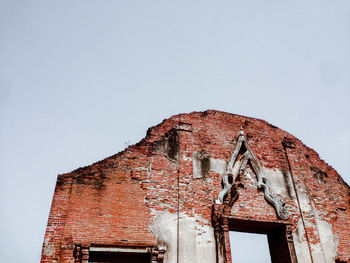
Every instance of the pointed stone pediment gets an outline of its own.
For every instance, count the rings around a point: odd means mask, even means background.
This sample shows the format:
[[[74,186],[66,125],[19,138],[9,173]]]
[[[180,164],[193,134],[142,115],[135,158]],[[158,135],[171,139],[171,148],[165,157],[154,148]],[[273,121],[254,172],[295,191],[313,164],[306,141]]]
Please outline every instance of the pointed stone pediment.
[[[222,179],[223,186],[223,190],[219,193],[218,198],[216,202],[222,204],[226,202],[231,206],[238,198],[238,194],[235,187],[235,182],[239,175],[243,173],[249,163],[257,179],[257,188],[263,190],[266,201],[267,201],[274,207],[279,218],[284,220],[288,219],[289,214],[282,199],[276,195],[271,191],[270,184],[268,178],[264,174],[262,169],[257,159],[256,159],[249,146],[242,128],[238,136],[237,142],[231,156]]]

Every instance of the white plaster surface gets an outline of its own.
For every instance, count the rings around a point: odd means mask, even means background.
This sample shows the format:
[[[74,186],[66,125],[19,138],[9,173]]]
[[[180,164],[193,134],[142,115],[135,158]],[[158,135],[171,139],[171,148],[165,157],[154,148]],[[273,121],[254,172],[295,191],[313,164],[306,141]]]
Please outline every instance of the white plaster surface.
[[[336,236],[333,233],[331,224],[321,220],[317,217],[316,220],[318,227],[320,235],[321,243],[324,250],[324,253],[326,258],[326,262],[329,263],[334,262],[337,252],[338,240]]]
[[[324,258],[326,263],[334,262],[337,252],[338,241],[337,236],[333,234],[332,225],[329,223],[323,220],[319,217],[319,213],[314,205],[312,205],[313,211],[315,216],[317,228],[320,236],[321,244],[321,250],[322,248]]]
[[[271,191],[274,193],[279,195],[283,197],[287,197],[288,196],[288,192],[286,186],[283,173],[280,170],[276,169],[273,170],[273,169],[262,168],[262,171],[267,180],[269,180],[270,184]]]
[[[313,257],[313,261],[319,263],[326,263],[326,261],[322,247],[320,244],[311,244],[312,255]]]
[[[334,237],[332,233],[331,226],[329,226],[327,222],[319,222],[323,225],[319,230],[321,236],[321,240],[322,246],[319,244],[310,244],[313,260],[313,262],[322,263],[333,263],[335,258],[336,252],[336,245]],[[309,249],[305,235],[304,227],[303,226],[301,218],[297,225],[296,232],[293,233],[293,239],[296,253],[298,261],[298,263],[308,263],[312,262],[311,259]]]
[[[200,157],[200,153],[196,152],[193,152],[192,156],[193,164],[193,178],[202,178],[201,165]]]
[[[166,212],[157,213],[155,219],[153,223],[150,227],[150,230],[154,233],[157,238],[157,242],[161,245],[165,245],[167,249],[165,254],[164,263],[169,262],[176,262],[177,244],[177,215]]]
[[[308,247],[307,241],[305,237],[305,233],[304,229],[301,218],[297,224],[297,228],[295,232],[293,232],[293,240],[295,248],[296,255],[297,257],[298,263],[312,263]]]
[[[300,207],[303,212],[311,212],[312,210],[312,209],[309,197],[307,194],[308,193],[300,192],[298,190],[299,203],[300,201]]]
[[[210,170],[218,173],[222,175],[223,175],[226,169],[226,165],[227,165],[225,160],[221,159],[210,158]]]
[[[204,262],[209,263],[215,263],[216,259],[215,241],[212,227],[201,223],[207,223],[201,218],[193,218],[181,213],[180,215],[179,256],[179,262],[184,263],[200,263]],[[151,231],[156,235],[158,242],[167,246],[164,263],[177,263],[177,214],[171,214],[167,212],[162,212],[157,214],[153,224],[151,227]]]

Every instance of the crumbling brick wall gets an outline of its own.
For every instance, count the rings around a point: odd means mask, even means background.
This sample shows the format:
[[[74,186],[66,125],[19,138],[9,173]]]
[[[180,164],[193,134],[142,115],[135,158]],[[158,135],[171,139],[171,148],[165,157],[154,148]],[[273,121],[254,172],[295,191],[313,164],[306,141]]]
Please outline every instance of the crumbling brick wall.
[[[53,200],[43,247],[42,262],[80,262],[75,251],[77,247],[103,246],[122,247],[148,247],[154,249],[160,246],[166,247],[165,262],[210,262],[221,261],[218,257],[218,244],[214,233],[212,219],[214,205],[218,211],[222,209],[225,220],[239,220],[286,225],[290,227],[297,258],[299,262],[331,262],[335,260],[346,262],[350,259],[350,230],[349,187],[332,167],[319,158],[318,154],[290,134],[262,120],[210,110],[176,115],[149,129],[146,138],[122,152],[96,163],[67,174],[59,175]],[[233,181],[238,198],[229,205],[217,204],[218,196],[223,189],[222,179],[242,128],[246,142],[269,182],[276,196],[282,199],[289,214],[287,219],[279,218],[273,205],[267,201],[263,190],[257,188],[257,177],[250,163]],[[225,252],[227,262],[231,262],[228,239],[226,233]],[[227,223],[226,232],[231,228]],[[205,253],[204,259],[199,255]],[[80,260],[85,259],[80,255]]]

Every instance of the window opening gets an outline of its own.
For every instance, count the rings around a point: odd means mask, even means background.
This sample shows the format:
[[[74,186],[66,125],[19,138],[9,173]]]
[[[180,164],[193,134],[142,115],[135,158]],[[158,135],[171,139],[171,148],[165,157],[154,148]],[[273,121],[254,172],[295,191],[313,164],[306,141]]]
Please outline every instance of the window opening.
[[[151,254],[145,249],[126,249],[112,248],[108,249],[104,248],[90,248],[89,262],[94,263],[145,263],[149,263],[151,258]]]

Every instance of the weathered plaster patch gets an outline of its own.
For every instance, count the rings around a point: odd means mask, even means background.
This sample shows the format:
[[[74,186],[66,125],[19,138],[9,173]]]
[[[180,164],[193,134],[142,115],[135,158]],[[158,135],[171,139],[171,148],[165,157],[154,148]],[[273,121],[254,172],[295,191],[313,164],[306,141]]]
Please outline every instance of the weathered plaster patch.
[[[220,175],[224,175],[225,172],[227,168],[227,163],[226,161],[222,159],[217,159],[209,157],[210,163],[210,171],[213,171],[220,174]],[[239,161],[241,160],[237,160],[234,167],[232,173],[235,174],[233,175],[238,174],[239,167],[241,162]]]
[[[321,242],[323,247],[326,259],[326,262],[334,262],[337,252],[338,240],[337,236],[333,234],[332,228],[331,224],[321,220],[318,218],[316,218],[317,223],[319,230]]]
[[[201,263],[202,262],[215,263],[216,258],[215,241],[212,227],[206,224],[200,223],[205,221],[201,218],[193,218],[181,213],[180,215],[179,248],[179,261],[182,262]],[[168,212],[161,212],[156,215],[154,222],[150,228],[157,238],[159,243],[167,246],[164,263],[173,263],[177,262],[177,214],[171,214]]]
[[[315,216],[317,226],[320,237],[321,244],[326,262],[334,262],[337,252],[338,240],[337,236],[333,234],[332,226],[333,225],[323,220],[319,217],[319,213],[315,206],[312,204],[313,211]]]
[[[306,194],[308,193],[298,192],[299,201],[300,203],[300,207],[303,212],[311,212],[312,210],[312,208],[310,204],[310,200],[308,195]]]
[[[193,178],[202,178],[201,165],[200,154],[197,152],[193,152],[192,156],[193,162]]]
[[[221,159],[210,158],[210,170],[218,173],[222,175],[223,175],[226,169],[227,164],[225,160]]]
[[[312,262],[311,260],[310,253],[308,247],[307,241],[305,235],[305,231],[302,222],[301,218],[298,222],[297,226],[296,231],[292,233],[295,250],[298,261],[298,263],[308,263]]]
[[[286,188],[284,176],[282,172],[283,171],[281,171],[277,169],[272,170],[272,169],[263,168],[263,173],[268,180],[269,180],[270,184],[271,191],[275,193],[276,194],[283,196],[283,198],[287,197],[288,195],[287,186]]]
[[[201,152],[193,152],[192,156],[193,164],[193,177],[194,179],[199,178],[203,178],[209,172],[211,165],[210,158]]]
[[[310,243],[311,247],[313,259],[314,262],[321,263],[325,263],[327,262],[325,258],[325,257],[321,244],[314,244]]]
[[[332,228],[330,224],[317,218],[316,217],[319,232],[320,234],[321,244],[314,244],[310,243],[312,253],[313,261],[319,263],[333,263],[336,255],[337,241],[335,237],[332,232]],[[299,263],[307,263],[311,262],[311,259],[304,228],[301,219],[298,222],[296,231],[293,234],[293,239],[296,253]],[[310,222],[305,222],[307,227],[311,227],[313,226]]]
[[[166,212],[156,213],[156,216],[152,225],[150,225],[150,229],[156,237],[159,245],[163,245],[167,248],[164,259],[164,262],[176,262],[176,256],[177,250],[176,252],[177,242],[177,215]]]
[[[180,220],[180,236],[179,259],[180,262],[203,263],[201,262],[215,263],[216,257],[215,242],[214,235],[212,227],[205,225],[199,224],[195,218],[189,217],[185,215],[181,215]]]

